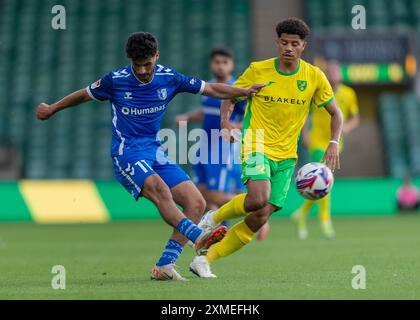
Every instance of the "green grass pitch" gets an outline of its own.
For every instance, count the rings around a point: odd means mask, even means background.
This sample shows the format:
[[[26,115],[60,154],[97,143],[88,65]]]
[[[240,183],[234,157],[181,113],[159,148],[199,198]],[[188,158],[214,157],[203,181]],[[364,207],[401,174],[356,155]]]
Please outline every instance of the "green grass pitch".
[[[310,219],[310,238],[304,242],[296,239],[293,224],[286,219],[272,219],[269,237],[265,242],[254,241],[248,246],[231,256],[214,264],[213,271],[218,275],[217,279],[200,279],[188,272],[188,264],[193,255],[193,249],[186,247],[178,263],[178,270],[191,281],[185,282],[158,282],[149,280],[149,272],[159,255],[171,230],[161,221],[116,222],[102,225],[39,225],[24,223],[0,223],[0,299],[420,299],[420,215],[394,217],[371,217],[335,218],[337,238],[333,240],[322,239],[317,220]],[[53,265],[63,265],[66,270],[66,290],[53,290],[51,284]],[[351,284],[353,276],[351,272],[354,265],[363,265],[366,269],[366,290],[353,290]]]

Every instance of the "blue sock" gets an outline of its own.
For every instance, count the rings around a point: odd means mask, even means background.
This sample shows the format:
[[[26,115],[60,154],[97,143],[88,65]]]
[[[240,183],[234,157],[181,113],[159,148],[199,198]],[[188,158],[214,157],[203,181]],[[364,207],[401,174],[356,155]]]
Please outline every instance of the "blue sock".
[[[195,243],[196,239],[200,236],[203,231],[198,227],[192,221],[185,217],[179,223],[176,228],[178,231],[194,243]]]
[[[183,247],[180,243],[174,240],[170,239],[167,244],[160,258],[156,264],[157,266],[161,266],[169,264],[175,263],[182,251]]]

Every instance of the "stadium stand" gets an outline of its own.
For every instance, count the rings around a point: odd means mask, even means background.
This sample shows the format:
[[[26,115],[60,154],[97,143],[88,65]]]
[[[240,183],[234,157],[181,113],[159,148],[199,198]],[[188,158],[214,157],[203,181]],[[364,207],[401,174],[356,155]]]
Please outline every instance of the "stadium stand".
[[[383,94],[380,98],[380,116],[383,129],[383,135],[385,144],[386,156],[390,175],[394,177],[405,177],[407,174],[416,176],[420,174],[420,142],[418,138],[420,135],[420,103],[412,93],[402,95],[394,94]]]
[[[334,30],[346,29],[350,24],[352,19],[351,10],[354,5],[362,5],[366,8],[367,28],[372,29],[380,29],[405,30],[415,28],[420,31],[420,2],[417,0],[397,0],[393,1],[373,0],[339,0],[335,1],[321,0],[310,0],[305,2],[305,16],[315,32],[323,29]]]
[[[314,33],[320,32],[341,33],[348,32],[353,17],[351,8],[356,5],[363,5],[366,10],[366,27],[369,32],[381,31],[400,32],[405,34],[412,33],[420,40],[420,0],[339,0],[335,1],[319,0],[309,0],[304,3],[305,16]],[[382,138],[384,143],[385,161],[387,166],[385,174],[395,177],[402,177],[408,174],[413,175],[420,175],[420,142],[418,138],[420,134],[420,103],[412,93],[400,94],[382,93],[379,98],[378,105],[378,115],[380,119]]]
[[[0,2],[0,50],[2,58],[0,62],[0,144],[11,144],[20,151],[24,160],[22,178],[69,178],[112,179],[113,175],[109,155],[110,133],[110,109],[108,105],[91,102],[91,106],[85,106],[59,114],[50,122],[39,122],[34,115],[35,106],[41,102],[52,102],[68,93],[91,83],[107,72],[127,64],[124,52],[124,44],[129,34],[135,31],[146,30],[155,34],[160,41],[161,63],[175,68],[179,71],[207,79],[209,75],[208,68],[208,55],[212,46],[226,46],[231,43],[236,60],[236,73],[242,72],[250,60],[250,0],[215,0],[209,3],[198,0],[89,0],[64,0],[59,2],[66,8],[66,30],[53,30],[51,24],[52,15],[51,8],[58,3],[52,0],[5,0]],[[171,103],[164,125],[171,126],[174,114],[194,108],[199,102],[198,98],[191,95],[182,95]]]
[[[407,94],[402,97],[402,112],[404,116],[405,124],[405,133],[409,164],[410,168],[410,174],[413,176],[420,176],[420,139],[419,141],[420,133],[420,104],[417,100],[414,94]]]

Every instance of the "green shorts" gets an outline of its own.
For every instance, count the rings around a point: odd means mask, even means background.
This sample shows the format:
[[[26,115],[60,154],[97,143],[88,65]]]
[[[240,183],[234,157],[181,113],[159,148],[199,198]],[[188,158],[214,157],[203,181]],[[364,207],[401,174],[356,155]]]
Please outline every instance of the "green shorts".
[[[312,149],[311,151],[310,149],[310,153],[311,161],[314,162],[321,162],[324,156],[325,151],[321,149]]]
[[[295,159],[288,159],[281,161],[275,161],[271,160],[261,153],[257,152],[249,156],[242,164],[242,172],[241,179],[244,184],[249,180],[269,180],[271,183],[271,192],[269,202],[280,209],[283,207],[289,189],[291,178],[293,174],[295,166]]]

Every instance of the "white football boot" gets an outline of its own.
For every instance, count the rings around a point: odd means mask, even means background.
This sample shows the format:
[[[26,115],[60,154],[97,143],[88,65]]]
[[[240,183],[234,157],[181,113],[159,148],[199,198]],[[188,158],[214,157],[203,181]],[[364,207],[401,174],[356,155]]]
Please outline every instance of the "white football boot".
[[[216,226],[213,219],[213,213],[216,211],[212,210],[210,210],[204,214],[199,223],[198,226],[200,228],[203,230],[208,230],[213,228]]]
[[[176,270],[176,265],[174,264],[167,264],[169,265],[160,266],[160,267],[155,265],[152,269],[151,272],[151,280],[174,281],[188,281],[188,280],[180,275]]]
[[[212,273],[210,267],[210,265],[205,257],[206,256],[196,256],[192,261],[190,265],[190,271],[199,277],[204,278],[217,278],[217,276]]]
[[[212,218],[212,214],[215,212],[212,210],[210,210],[204,214],[201,219],[197,226],[201,229],[205,231],[213,229],[215,226],[215,224]],[[193,241],[188,241],[188,245],[190,246],[194,246],[195,245],[191,242]]]
[[[335,231],[332,225],[332,223],[331,221],[328,221],[321,223],[321,229],[323,233],[325,238],[329,239],[333,239],[336,235]]]

